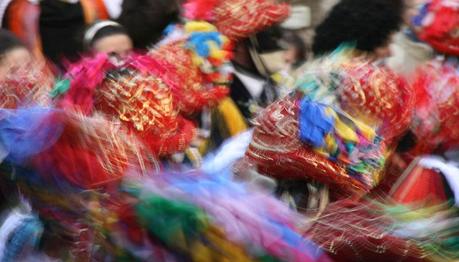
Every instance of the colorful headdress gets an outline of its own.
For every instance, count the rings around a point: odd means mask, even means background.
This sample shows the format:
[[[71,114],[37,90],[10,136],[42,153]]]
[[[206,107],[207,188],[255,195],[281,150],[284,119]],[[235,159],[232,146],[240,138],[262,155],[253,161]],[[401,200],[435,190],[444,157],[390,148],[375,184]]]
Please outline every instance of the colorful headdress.
[[[420,39],[426,42],[439,52],[455,56],[459,56],[459,1],[455,0],[432,0],[422,7],[418,16],[414,18],[413,23],[418,35]]]
[[[256,119],[253,139],[246,154],[247,160],[252,164],[262,173],[280,179],[313,179],[326,184],[337,185],[340,190],[348,192],[367,191],[376,185],[379,181],[380,172],[384,164],[384,146],[380,139],[370,127],[331,107],[303,98],[301,94],[286,98],[271,105]]]
[[[110,120],[115,120],[124,124],[131,133],[136,135],[156,156],[168,155],[184,150],[189,145],[195,134],[195,128],[193,124],[179,115],[179,110],[173,98],[170,84],[174,79],[170,78],[170,73],[173,69],[167,64],[148,56],[133,56],[121,66],[116,66],[109,61],[108,57],[102,55],[95,58],[84,60],[79,64],[73,67],[69,74],[69,78],[73,78],[70,84],[70,88],[61,102],[62,106],[66,108],[73,107],[87,115],[96,112],[104,113]]]
[[[216,27],[206,22],[194,22],[189,22],[182,26],[178,25],[169,27],[169,34],[164,43],[155,48],[150,51],[149,55],[155,59],[167,64],[169,69],[166,76],[162,76],[166,81],[172,91],[175,103],[181,112],[187,115],[191,115],[202,111],[204,107],[212,107],[217,105],[229,92],[228,86],[231,80],[231,72],[229,66],[230,60],[232,57],[232,45],[228,38],[217,31]]]
[[[203,20],[208,21],[216,25],[219,31],[232,40],[236,40],[246,38],[257,32],[283,21],[289,15],[290,9],[289,5],[285,3],[279,3],[275,0],[190,0],[184,5],[185,13],[185,17],[192,20]]]
[[[347,191],[368,191],[379,183],[380,177],[388,152],[386,146],[396,136],[408,128],[410,117],[410,107],[402,108],[403,101],[399,97],[409,97],[409,89],[402,85],[402,95],[398,93],[399,78],[385,69],[378,68],[366,62],[343,60],[340,55],[319,61],[311,66],[311,70],[300,76],[296,93],[268,107],[256,120],[253,140],[246,154],[248,160],[263,173],[281,179],[313,179],[326,184],[336,184],[339,189]],[[381,106],[389,112],[378,111]],[[384,100],[378,103],[376,98]]]

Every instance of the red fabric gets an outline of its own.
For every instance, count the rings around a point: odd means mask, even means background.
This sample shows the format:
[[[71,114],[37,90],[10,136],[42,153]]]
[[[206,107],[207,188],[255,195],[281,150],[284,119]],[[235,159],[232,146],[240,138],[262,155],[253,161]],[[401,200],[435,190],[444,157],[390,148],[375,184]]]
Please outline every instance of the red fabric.
[[[102,83],[105,77],[105,73],[109,70],[115,68],[108,59],[108,55],[103,54],[96,55],[98,56],[83,59],[79,62],[70,66],[67,75],[67,77],[71,82],[69,89],[62,98],[61,97],[58,103],[60,108],[76,110],[86,115],[92,114],[94,109],[94,96],[96,88]]]
[[[307,180],[312,179],[326,184],[330,184],[339,190],[356,193],[366,191],[366,186],[360,181],[349,176],[346,170],[344,163],[338,162],[334,162],[319,154],[299,140],[299,133],[298,121],[299,107],[295,97],[288,97],[275,103],[268,107],[256,120],[252,142],[249,147],[246,153],[246,161],[254,165],[262,173],[280,179],[303,179]]]
[[[14,109],[22,106],[31,105],[49,106],[51,103],[49,96],[54,80],[53,76],[47,68],[35,65],[36,64],[26,64],[16,68],[10,68],[8,72],[0,77],[0,107],[3,108]]]
[[[364,64],[360,64],[344,66],[345,78],[339,89],[340,105],[346,112],[368,124],[372,124],[379,127],[379,134],[389,143],[401,135],[409,126],[414,108],[414,90],[403,78],[388,68],[374,66],[368,63]]]
[[[183,9],[185,10],[184,14],[184,18],[185,17],[191,20],[201,20],[212,21],[214,17],[213,16],[213,11],[216,5],[218,4],[219,0],[188,0],[184,5]]]
[[[394,184],[399,180],[401,176],[408,166],[411,161],[405,159],[397,153],[393,153],[390,158],[386,160],[387,162],[383,177],[381,181],[376,188],[371,191],[371,195],[377,198],[381,196],[385,196],[389,194]]]
[[[424,261],[420,257],[424,254],[415,244],[408,240],[401,239],[384,232],[392,225],[392,220],[378,212],[379,208],[365,203],[346,200],[342,200],[329,205],[326,209],[308,229],[304,234],[325,250],[329,252],[333,261],[347,262],[360,261]]]
[[[436,150],[443,151],[459,147],[459,130],[456,125],[459,121],[459,75],[454,66],[436,61],[432,61],[419,69],[416,75],[414,84],[415,94],[415,115],[412,124],[412,130],[418,139],[417,146],[409,153],[414,156],[431,153]]]
[[[181,41],[177,41],[164,45],[153,51],[150,55],[156,59],[162,62],[165,67],[164,73],[160,75],[164,82],[167,83],[172,90],[174,100],[180,111],[186,115],[192,115],[196,113],[200,113],[205,107],[212,107],[218,105],[218,102],[225,98],[229,93],[229,88],[220,86],[213,86],[211,79],[203,73],[199,67],[193,62],[192,53],[184,47],[185,43]]]
[[[391,196],[396,203],[409,205],[410,204],[422,204],[430,206],[440,205],[449,200],[445,192],[446,185],[445,185],[441,174],[434,170],[425,168],[416,164],[406,175],[393,191]]]
[[[455,56],[459,56],[459,35],[458,31],[459,25],[459,4],[457,1],[443,0],[433,0],[429,6],[429,12],[424,19],[423,24],[418,33],[420,39],[428,43],[439,52]]]
[[[221,0],[219,5],[214,13],[215,19],[215,23],[220,32],[234,40],[246,38],[275,24],[282,22],[289,15],[290,9],[287,3],[280,4],[273,0]]]
[[[76,114],[63,112],[50,119],[50,125],[56,124],[56,121],[64,125],[64,130],[60,138],[53,146],[34,157],[31,161],[32,166],[37,170],[42,177],[56,181],[66,182],[77,186],[84,189],[90,189],[100,187],[119,180],[125,175],[127,170],[137,170],[141,175],[147,162],[145,159],[147,156],[141,146],[111,123],[102,119],[93,119],[79,116]]]

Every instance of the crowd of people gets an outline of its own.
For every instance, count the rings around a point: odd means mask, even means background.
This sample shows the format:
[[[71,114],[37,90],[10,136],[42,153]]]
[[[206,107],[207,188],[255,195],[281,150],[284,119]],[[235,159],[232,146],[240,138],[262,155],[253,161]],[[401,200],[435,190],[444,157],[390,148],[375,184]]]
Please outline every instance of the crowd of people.
[[[459,261],[459,0],[339,0],[317,27],[310,49],[298,32],[308,14],[303,7],[276,0],[38,0],[2,0],[0,6],[0,127],[0,261],[302,261]]]

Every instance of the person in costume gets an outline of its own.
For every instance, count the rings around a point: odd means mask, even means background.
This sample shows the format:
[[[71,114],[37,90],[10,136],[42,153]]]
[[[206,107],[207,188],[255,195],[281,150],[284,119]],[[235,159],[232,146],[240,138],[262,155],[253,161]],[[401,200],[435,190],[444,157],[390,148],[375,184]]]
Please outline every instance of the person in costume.
[[[22,41],[15,37],[11,32],[1,29],[0,34],[0,107],[7,110],[13,110],[19,107],[34,104],[44,106],[49,105],[51,101],[48,95],[53,82],[53,77],[43,64],[39,61],[35,60],[33,55]],[[41,232],[41,225],[38,218],[31,210],[27,200],[24,200],[19,186],[16,180],[15,173],[8,161],[4,161],[9,151],[3,144],[0,148],[1,153],[0,178],[1,184],[0,191],[1,198],[0,203],[1,221],[0,258],[4,261],[12,261],[16,259],[33,260],[27,255],[31,254],[46,261],[47,257],[42,257],[38,254],[32,251]],[[14,248],[21,244],[24,249],[20,249]],[[24,126],[25,130],[31,126]]]
[[[253,1],[254,12],[241,19],[235,12],[230,12],[231,6],[226,2],[218,1],[213,5],[192,1],[187,3],[188,11],[185,15],[191,20],[168,28],[166,38],[144,55],[133,55],[125,58],[124,62],[120,64],[107,63],[107,57],[100,56],[85,60],[79,65],[74,66],[69,72],[67,78],[70,82],[70,88],[55,89],[65,92],[61,105],[78,108],[87,114],[91,114],[95,111],[102,112],[115,119],[131,126],[132,130],[142,136],[142,140],[146,142],[159,157],[166,156],[175,158],[182,163],[183,151],[196,167],[199,163],[201,153],[206,151],[208,140],[211,135],[225,137],[229,134],[218,131],[218,123],[211,123],[212,108],[229,127],[230,135],[244,131],[247,127],[233,101],[225,99],[229,91],[227,87],[231,81],[231,72],[229,65],[232,54],[232,40],[236,41],[241,37],[269,26],[276,21],[284,18],[288,13],[288,6],[272,1],[260,3]],[[161,140],[163,144],[157,144],[151,136],[170,137],[171,140]],[[259,22],[254,20],[257,15],[264,15],[268,18]],[[81,99],[83,89],[88,90],[87,99]],[[199,123],[202,127],[197,136],[196,127]],[[211,14],[199,13],[196,9],[202,9]],[[133,96],[134,99],[126,100],[123,96]],[[153,86],[157,93],[150,94]],[[214,25],[201,20],[213,21]],[[130,89],[138,87],[137,91]],[[235,0],[238,5],[243,4]],[[123,105],[121,110],[119,102]],[[251,27],[246,26],[251,23]]]
[[[280,182],[279,194],[297,208],[324,209],[329,200],[337,199],[351,195],[358,197],[368,192],[379,183],[385,166],[385,160],[389,155],[392,147],[396,146],[398,139],[409,126],[413,104],[413,90],[403,79],[389,69],[373,63],[387,47],[391,36],[402,22],[403,12],[403,1],[376,1],[344,0],[336,5],[329,15],[317,29],[314,45],[315,55],[327,54],[343,45],[350,45],[306,65],[298,71],[295,91],[266,109],[256,120],[253,140],[246,154],[245,162],[263,174],[274,177]],[[366,22],[362,24],[361,17],[354,14],[365,13]],[[329,196],[327,187],[322,186],[328,184],[334,196]],[[345,29],[349,30],[350,34],[345,33]]]
[[[8,75],[12,68],[16,67],[24,63],[30,63],[31,55],[29,51],[22,42],[18,39],[10,32],[2,29],[0,32],[0,81],[3,82]],[[1,212],[19,202],[18,193],[14,184],[10,179],[6,179],[2,177],[0,201],[1,205],[0,208]],[[2,100],[6,98],[4,96]]]
[[[221,100],[216,106],[214,110],[204,110],[199,117],[200,128],[199,139],[195,146],[203,154],[216,148],[226,139],[241,133],[250,126],[250,120],[259,108],[262,100],[268,104],[275,100],[277,95],[272,80],[268,80],[269,74],[266,69],[259,54],[262,50],[267,51],[276,48],[279,33],[277,29],[271,27],[281,22],[288,16],[289,8],[286,4],[280,4],[276,1],[245,1],[234,0],[230,1],[190,1],[184,5],[185,18],[207,21],[215,25],[217,30],[234,46],[229,48],[235,53],[229,57],[231,64],[226,62],[222,76],[228,74],[232,77],[224,81],[218,80],[218,74],[211,78],[214,83],[227,85],[229,92],[229,97]],[[203,63],[208,65],[213,64],[213,57],[209,58],[210,63]]]
[[[433,58],[434,52],[432,48],[427,44],[420,40],[414,31],[414,24],[412,20],[416,18],[419,8],[424,2],[419,0],[411,0],[407,2],[407,9],[408,9],[405,20],[405,24],[401,31],[397,33],[391,46],[392,55],[387,61],[388,66],[400,73],[404,74],[406,77],[411,78],[418,67],[422,64]]]
[[[1,226],[0,255],[3,259],[12,261],[44,253],[40,258],[86,261],[92,260],[181,261],[320,261],[325,262],[330,261],[313,242],[303,239],[296,231],[297,217],[283,204],[265,193],[252,190],[241,184],[232,181],[223,173],[158,173],[154,159],[136,136],[129,135],[129,126],[120,125],[97,114],[85,116],[78,111],[36,106],[36,101],[17,107],[0,109],[0,145],[6,150],[2,164],[7,164],[15,175],[14,181],[18,184],[24,197],[32,204],[25,212],[14,211]],[[11,93],[23,101],[23,95]]]
[[[442,1],[432,0],[423,5],[415,19],[413,27],[418,38],[430,44],[438,54],[437,58],[419,67],[414,77],[415,101],[411,126],[411,133],[401,146],[405,154],[402,154],[403,160],[410,163],[399,179],[393,181],[386,193],[377,195],[360,202],[342,201],[331,204],[318,218],[312,227],[308,229],[306,234],[342,261],[355,261],[359,259],[367,259],[373,261],[401,260],[414,261],[453,261],[458,259],[457,204],[457,176],[459,172],[456,161],[448,151],[457,150],[457,113],[457,98],[458,77],[457,70],[458,42],[457,34],[459,5],[458,1]]]
[[[58,65],[62,65],[62,59],[68,59],[73,61],[78,58],[80,52],[83,51],[79,37],[83,33],[85,27],[99,19],[106,19],[111,18],[104,0],[64,1],[66,0],[44,0],[40,1],[20,0],[12,0],[10,1],[2,1],[2,27],[9,29],[17,35],[34,53],[38,57],[45,57]],[[113,3],[118,1],[107,1]]]
[[[411,131],[413,135],[414,145],[404,156],[405,161],[410,164],[403,177],[391,191],[392,195],[396,200],[406,204],[411,203],[423,204],[429,206],[448,202],[455,203],[457,198],[456,163],[453,152],[458,149],[457,116],[457,93],[459,89],[458,59],[459,42],[455,31],[458,25],[459,5],[458,1],[428,1],[420,9],[419,13],[413,20],[414,29],[420,39],[430,45],[436,50],[436,58],[419,67],[414,77],[414,85],[416,92],[416,109]]]

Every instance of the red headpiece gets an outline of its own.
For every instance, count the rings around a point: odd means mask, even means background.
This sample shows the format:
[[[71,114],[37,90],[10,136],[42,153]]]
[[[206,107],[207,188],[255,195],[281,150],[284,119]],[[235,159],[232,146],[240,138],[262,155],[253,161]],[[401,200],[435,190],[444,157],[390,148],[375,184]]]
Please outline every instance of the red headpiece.
[[[215,74],[205,74],[202,70],[193,60],[194,55],[192,51],[187,49],[185,41],[174,41],[151,51],[150,56],[167,64],[169,64],[169,68],[163,78],[167,77],[167,83],[171,88],[175,103],[181,112],[187,115],[191,115],[195,113],[201,112],[204,107],[209,106],[211,107],[217,105],[219,101],[226,97],[230,90],[225,86],[229,81],[229,74],[227,79],[218,79],[219,72],[215,72]],[[228,62],[232,53],[228,50],[228,56],[224,59]],[[212,80],[213,75],[218,77]]]
[[[172,96],[172,88],[166,84],[172,79],[168,79],[171,70],[168,64],[147,56],[134,56],[121,67],[117,67],[110,63],[106,56],[102,55],[95,58],[86,60],[73,68],[70,73],[73,78],[70,89],[60,104],[65,107],[72,107],[88,115],[94,111],[103,113],[111,119],[123,122],[128,130],[144,142],[153,153],[157,156],[169,155],[186,149],[195,135],[195,128],[193,124],[179,115],[179,110]]]
[[[306,72],[300,79],[296,94],[285,98],[268,107],[256,120],[253,140],[246,154],[246,160],[263,173],[281,179],[313,179],[323,183],[335,185],[339,189],[347,191],[366,191],[378,184],[388,152],[385,146],[409,127],[412,112],[411,89],[393,73],[387,69],[374,66],[368,62],[346,60],[336,63],[336,59],[326,59],[312,66],[312,72]]]
[[[387,141],[398,138],[408,128],[410,123],[414,105],[414,92],[412,88],[405,80],[395,73],[387,68],[375,66],[369,63],[345,65],[343,68],[345,77],[338,90],[338,94],[341,107],[344,111],[368,124],[378,127],[379,134]]]
[[[416,92],[416,104],[415,117],[412,125],[412,129],[418,139],[417,147],[411,153],[416,155],[430,153],[434,150],[446,150],[459,147],[459,131],[457,127],[459,120],[459,75],[455,67],[446,63],[442,63],[438,61],[433,61],[419,69],[417,75],[414,85]]]
[[[289,5],[285,3],[279,3],[275,0],[189,0],[185,5],[185,17],[192,20],[203,20],[211,22],[216,25],[219,31],[231,39],[234,40],[246,38],[255,33],[283,21],[289,14],[290,10]]]
[[[429,44],[438,51],[442,53],[457,56],[459,56],[459,1],[455,0],[433,0],[425,6],[419,17],[419,24],[415,24],[419,38]]]

